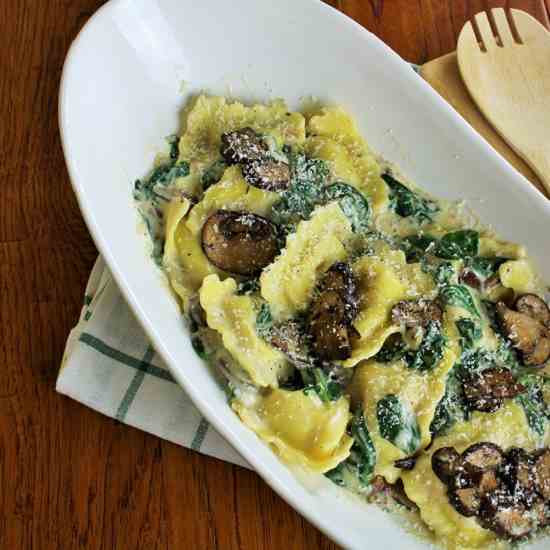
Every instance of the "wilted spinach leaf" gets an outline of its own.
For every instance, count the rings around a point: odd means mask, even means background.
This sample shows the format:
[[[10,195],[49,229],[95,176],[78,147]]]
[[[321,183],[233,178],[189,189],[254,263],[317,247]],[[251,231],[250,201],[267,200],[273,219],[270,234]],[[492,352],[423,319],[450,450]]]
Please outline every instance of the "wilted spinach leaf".
[[[149,177],[143,180],[136,180],[133,195],[135,200],[140,201],[151,201],[156,205],[159,201],[168,201],[172,198],[168,189],[169,185],[177,178],[189,175],[189,164],[184,161],[176,163],[172,160],[168,160],[153,170]]]
[[[407,262],[418,262],[420,259],[430,246],[437,242],[437,239],[429,235],[411,235],[402,239],[401,247],[406,255]]]
[[[499,257],[489,257],[475,256],[466,260],[465,265],[483,279],[486,279],[496,274],[501,264],[509,260],[507,258]]]
[[[368,230],[370,214],[369,204],[366,198],[357,190],[351,186],[341,182],[337,182],[327,187],[324,192],[325,201],[330,201],[337,200],[342,211],[351,223],[353,231],[357,233],[364,233]]]
[[[443,356],[444,348],[446,344],[446,339],[441,330],[441,326],[439,322],[435,321],[429,323],[421,343],[417,350],[412,350],[406,353],[405,358],[408,368],[421,371],[427,371],[435,368]]]
[[[479,248],[479,232],[471,230],[459,230],[446,234],[440,239],[435,248],[434,254],[439,257],[445,259],[460,259],[477,255]]]
[[[381,349],[373,358],[375,360],[382,363],[387,363],[396,361],[405,356],[408,348],[400,333],[396,333],[389,336],[385,341]]]
[[[253,293],[260,290],[260,282],[258,278],[253,278],[249,279],[243,281],[238,284],[237,289],[237,294],[241,295],[245,295]]]
[[[382,177],[391,190],[390,204],[397,214],[402,217],[412,217],[420,224],[433,221],[433,216],[440,210],[435,202],[421,197],[416,193],[412,191],[386,172]]]
[[[273,325],[273,321],[270,309],[268,304],[263,303],[260,308],[257,314],[256,321],[256,330],[261,337],[265,339],[269,338]]]
[[[340,384],[330,379],[326,372],[320,368],[317,367],[313,368],[300,369],[300,373],[305,384],[304,391],[306,394],[313,390],[323,402],[337,401],[342,396],[342,388]]]
[[[201,177],[201,184],[204,192],[212,185],[220,181],[222,177],[227,166],[223,160],[220,159],[213,162],[204,172]]]
[[[376,462],[376,450],[371,438],[365,421],[363,412],[361,411],[355,414],[351,422],[351,432],[354,442],[352,449],[360,459],[357,464],[358,468],[359,478],[363,484],[368,485],[372,479]]]
[[[191,343],[193,348],[195,352],[201,359],[206,360],[207,358],[207,354],[204,347],[203,343],[200,337],[195,335],[191,339]]]
[[[440,296],[447,305],[461,307],[478,318],[480,318],[480,314],[476,307],[475,302],[468,288],[463,285],[448,285],[441,288],[440,292]]]
[[[420,445],[421,437],[419,425],[415,414],[407,409],[402,403],[397,396],[390,394],[381,399],[377,404],[377,418],[379,427],[380,435],[407,454],[412,454],[416,452]]]
[[[461,336],[461,344],[463,349],[472,348],[478,340],[480,340],[482,336],[482,331],[478,323],[470,319],[466,318],[461,318],[456,321],[456,325],[459,332]]]
[[[272,213],[275,222],[283,224],[296,223],[301,220],[309,218],[315,206],[322,201],[323,189],[327,182],[329,174],[329,168],[325,161],[318,159],[311,159],[300,153],[296,154],[290,153],[289,158],[291,173],[291,186],[283,192],[280,200],[273,206]]]
[[[519,379],[519,382],[527,388],[526,392],[516,397],[516,401],[523,407],[529,426],[535,433],[542,437],[545,434],[550,415],[550,411],[548,406],[545,402],[543,397],[542,388],[544,381],[541,377],[533,374],[528,374]]]
[[[457,421],[467,418],[467,409],[464,397],[462,382],[458,374],[459,366],[455,365],[449,372],[447,376],[445,394],[436,407],[435,414],[430,426],[430,431],[434,437],[445,434]]]

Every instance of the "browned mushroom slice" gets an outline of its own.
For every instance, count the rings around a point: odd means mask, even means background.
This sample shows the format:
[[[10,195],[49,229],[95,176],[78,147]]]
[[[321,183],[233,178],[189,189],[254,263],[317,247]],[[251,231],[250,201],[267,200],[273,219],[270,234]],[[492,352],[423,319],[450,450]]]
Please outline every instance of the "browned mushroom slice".
[[[468,269],[463,269],[459,275],[459,282],[472,288],[479,290],[482,285],[482,281],[478,277],[472,270]]]
[[[546,448],[536,454],[534,462],[534,476],[535,486],[540,495],[546,500],[550,500],[550,449]]]
[[[345,305],[345,322],[351,323],[357,314],[358,308],[358,297],[356,280],[350,267],[347,263],[341,262],[337,262],[330,267],[325,274],[321,282],[320,287],[321,292],[330,291],[334,291],[338,293]]]
[[[547,336],[540,338],[535,347],[531,352],[523,354],[523,361],[526,365],[531,366],[536,366],[543,365],[550,357],[550,334]]]
[[[351,354],[351,347],[350,338],[355,337],[355,329],[351,328],[351,323],[357,312],[357,294],[355,281],[349,267],[343,263],[336,263],[327,271],[319,285],[319,293],[312,306],[309,321],[314,350],[317,356],[326,360],[342,360],[348,358]]]
[[[534,528],[536,524],[531,514],[527,511],[524,505],[518,503],[508,507],[499,508],[492,518],[492,529],[501,537],[514,540],[522,538],[528,535]]]
[[[290,184],[290,169],[287,163],[266,157],[243,164],[242,169],[243,175],[248,184],[261,189],[269,191],[282,191],[288,188]]]
[[[455,473],[455,469],[460,456],[456,450],[452,447],[442,447],[433,453],[431,462],[433,471],[443,483],[447,484],[451,482]]]
[[[245,127],[234,131],[222,134],[220,152],[222,156],[227,164],[233,164],[253,161],[264,157],[268,150],[268,146],[259,134],[249,127]]]
[[[544,499],[540,497],[536,497],[531,504],[530,508],[532,516],[538,527],[542,528],[550,525],[550,503],[547,504]]]
[[[348,327],[342,322],[344,305],[337,296],[337,302],[333,309],[325,309],[314,315],[310,321],[310,327],[313,343],[313,348],[317,356],[326,360],[343,360],[349,358],[351,354],[351,348],[348,330]],[[335,293],[331,292],[322,294],[323,307],[328,307],[329,303],[334,301],[334,297]]]
[[[533,463],[529,454],[524,449],[513,447],[506,452],[506,463],[503,472],[504,479],[514,497],[524,503],[529,504],[534,500],[535,492],[535,479],[533,467]]]
[[[507,336],[512,342],[515,347],[525,354],[531,353],[535,348],[539,340],[545,333],[545,328],[540,322],[523,313],[516,312],[510,309],[502,302],[498,302],[496,308],[497,313],[501,321],[502,326]]]
[[[524,386],[516,382],[512,374],[508,369],[498,368],[490,368],[478,373],[473,374],[465,380],[463,385],[465,397],[472,409],[484,412],[493,412],[501,406],[503,398],[511,398],[516,396],[525,390]]]
[[[302,331],[298,323],[294,321],[287,322],[274,325],[271,332],[271,344],[284,353],[297,368],[306,368],[312,366],[312,360],[308,353],[307,337]]]
[[[416,462],[416,457],[405,457],[407,458],[396,460],[393,465],[397,468],[406,470],[410,471],[410,470],[414,469]]]
[[[475,487],[470,487],[468,488],[456,489],[449,492],[449,501],[454,508],[461,514],[466,517],[476,516],[480,510],[481,504],[481,500],[478,489]]]
[[[215,266],[227,272],[245,276],[251,276],[257,274],[265,267],[271,263],[279,251],[276,226],[268,220],[256,214],[219,210],[207,219],[202,230],[202,246],[205,254]]]
[[[519,312],[528,316],[540,322],[547,327],[550,328],[550,310],[544,300],[534,294],[524,294],[517,299],[515,305],[515,309]]]
[[[495,470],[490,470],[488,471],[482,472],[477,480],[477,485],[480,495],[483,496],[488,494],[496,490],[499,486],[499,481]]]
[[[408,509],[414,511],[418,511],[418,507],[407,495],[405,491],[403,481],[399,479],[393,484],[388,484],[390,494],[394,500]]]
[[[482,442],[471,445],[461,455],[462,463],[469,471],[476,472],[482,472],[495,469],[504,463],[504,455],[499,446],[489,442]]]
[[[425,326],[432,321],[437,321],[441,322],[442,318],[442,310],[438,304],[434,301],[421,299],[416,301],[401,301],[392,307],[391,314],[393,323],[403,325],[408,328]]]

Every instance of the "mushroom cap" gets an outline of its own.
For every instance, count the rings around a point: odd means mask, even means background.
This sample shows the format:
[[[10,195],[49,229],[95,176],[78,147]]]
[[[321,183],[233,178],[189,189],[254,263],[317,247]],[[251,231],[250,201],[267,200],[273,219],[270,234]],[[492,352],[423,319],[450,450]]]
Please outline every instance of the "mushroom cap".
[[[244,276],[255,276],[265,267],[271,263],[279,252],[279,245],[277,235],[277,227],[267,219],[255,214],[222,210],[218,210],[211,215],[203,225],[202,234],[202,244],[203,250],[210,262],[223,271]]]

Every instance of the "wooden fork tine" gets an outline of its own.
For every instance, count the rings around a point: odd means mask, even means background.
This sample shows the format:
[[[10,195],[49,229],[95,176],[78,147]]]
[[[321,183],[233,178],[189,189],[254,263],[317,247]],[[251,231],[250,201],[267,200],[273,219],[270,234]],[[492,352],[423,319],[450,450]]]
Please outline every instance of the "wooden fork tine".
[[[496,8],[491,10],[494,19],[495,25],[498,30],[501,42],[503,47],[515,45],[515,41],[505,12],[503,8]]]
[[[484,44],[487,52],[497,47],[496,39],[493,35],[492,31],[486,12],[483,11],[477,14],[472,18],[472,22],[476,23],[479,30],[479,33],[482,39],[483,44]]]

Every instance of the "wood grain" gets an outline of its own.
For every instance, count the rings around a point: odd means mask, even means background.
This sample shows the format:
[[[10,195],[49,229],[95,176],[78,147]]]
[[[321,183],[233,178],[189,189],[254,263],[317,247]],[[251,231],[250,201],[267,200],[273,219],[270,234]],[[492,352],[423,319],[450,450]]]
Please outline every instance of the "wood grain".
[[[63,60],[71,41],[91,14],[104,2],[97,0],[3,0],[0,4],[0,65],[2,72],[0,82],[0,363],[2,371],[0,386],[0,548],[11,549],[196,549],[331,549],[336,547],[294,512],[253,473],[180,448],[106,418],[54,393],[54,384],[67,333],[77,318],[87,277],[97,253],[82,220],[65,171],[57,128],[57,93]],[[461,27],[471,11],[482,8],[483,2],[475,0],[334,0],[330,2],[380,36],[408,60],[420,63],[452,50]],[[541,18],[547,17],[550,0],[518,0],[512,3]]]

